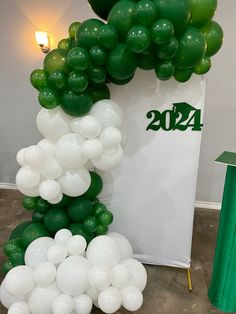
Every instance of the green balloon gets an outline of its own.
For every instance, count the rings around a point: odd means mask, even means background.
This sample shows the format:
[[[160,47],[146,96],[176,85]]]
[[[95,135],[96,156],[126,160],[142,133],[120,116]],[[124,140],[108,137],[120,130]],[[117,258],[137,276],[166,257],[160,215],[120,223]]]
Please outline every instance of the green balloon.
[[[48,230],[52,233],[54,234],[55,233],[61,229],[67,228],[69,225],[69,219],[67,215],[66,211],[60,208],[54,208],[47,212],[44,218],[44,224],[47,229]]]
[[[107,54],[105,50],[99,46],[97,45],[91,48],[89,52],[90,58],[94,64],[100,66],[105,64],[107,58]]]
[[[95,103],[99,101],[99,100],[106,99],[110,99],[110,93],[109,88],[105,85],[101,85],[103,86],[93,86],[92,90],[91,90],[93,101],[93,103]]]
[[[121,80],[113,78],[114,77],[110,77],[110,81],[114,84],[119,85],[125,85],[127,84],[133,79],[134,75],[134,73],[132,76],[126,79]]]
[[[88,52],[83,48],[81,47],[76,47],[72,49],[71,49],[67,56],[67,62],[70,68],[71,68],[78,71],[83,71],[87,70],[90,65],[90,60]]]
[[[176,81],[183,83],[187,81],[191,78],[192,74],[192,69],[178,69],[176,68],[175,70],[174,77]]]
[[[179,44],[178,40],[174,37],[169,41],[171,42],[162,45],[158,45],[157,48],[157,54],[159,58],[164,59],[172,59],[175,55],[177,52]]]
[[[69,52],[72,47],[72,39],[70,38],[65,38],[61,40],[60,40],[58,44],[58,48],[62,49],[63,50],[67,53]]]
[[[121,41],[125,41],[128,32],[133,25],[133,17],[136,6],[132,1],[124,0],[116,3],[112,8],[109,14],[108,19],[108,24],[113,25],[116,29],[118,33],[119,38]]]
[[[174,26],[175,30],[175,33],[180,31],[183,30],[187,23],[189,19],[191,11],[191,7],[189,1],[190,0],[154,0],[154,4],[156,5],[158,14],[158,18],[166,19],[170,21]]]
[[[23,201],[22,199],[22,204],[24,208],[30,211],[35,210],[37,202],[38,202],[39,198],[40,197],[34,197],[24,196]]]
[[[51,72],[48,77],[48,84],[53,88],[60,91],[66,88],[67,84],[67,75],[64,71],[60,70],[56,70],[56,71]]]
[[[192,27],[187,27],[183,33],[179,38],[179,47],[175,56],[175,62],[177,67],[181,69],[183,69],[190,68],[194,66],[201,60],[204,55],[206,51],[206,41],[203,34],[196,28]]]
[[[67,68],[66,59],[67,53],[62,49],[57,48],[49,52],[46,56],[44,60],[44,70],[48,73],[50,73],[57,70],[61,70],[67,72]]]
[[[98,43],[98,39],[97,37],[99,32],[99,28],[104,24],[103,22],[97,19],[89,19],[87,20],[81,24],[77,32],[76,38],[77,38],[79,46],[80,46],[88,50],[95,45],[99,44]]]
[[[60,97],[58,93],[53,89],[49,87],[47,87],[41,90],[40,90],[38,98],[39,102],[41,106],[47,109],[52,109],[58,106],[60,101]]]
[[[134,11],[134,23],[137,25],[143,25],[149,27],[157,20],[157,9],[153,1],[149,0],[142,0],[137,3],[137,4]]]
[[[78,30],[81,24],[80,22],[73,22],[69,27],[69,28],[68,32],[70,37],[74,39],[76,36]]]
[[[86,218],[92,214],[92,211],[93,207],[91,201],[86,198],[82,197],[78,197],[73,201],[71,203],[68,207],[68,213],[71,219],[76,222],[83,222],[85,218]]]
[[[90,110],[93,104],[93,99],[91,94],[87,91],[84,92],[79,94],[76,94],[72,91],[68,91],[62,95],[61,102],[61,106],[64,111],[68,114],[72,116],[82,116],[88,113]]]
[[[164,44],[170,42],[170,41],[174,34],[174,29],[173,24],[169,21],[165,19],[159,19],[152,25],[151,32],[153,42],[157,44]]]
[[[172,60],[160,60],[157,64],[155,68],[155,72],[158,79],[163,80],[167,80],[169,79],[173,76],[175,68],[173,63]]]
[[[208,23],[213,17],[215,13],[217,6],[217,0],[190,0],[191,6],[191,15],[188,24],[194,26],[201,27]]]
[[[37,202],[35,210],[41,213],[45,214],[50,208],[50,204],[45,200],[41,198],[37,201]]]
[[[206,55],[209,57],[210,57],[216,54],[220,49],[223,43],[224,35],[223,31],[221,27],[217,22],[213,21],[210,21],[206,26],[201,29],[201,31],[205,37],[207,45]]]
[[[35,223],[43,223],[44,221],[44,216],[45,216],[44,214],[40,212],[34,211],[32,215],[32,222]]]
[[[105,226],[107,226],[111,224],[113,220],[113,215],[110,211],[106,210],[103,211],[97,216],[98,224]]]
[[[96,218],[94,216],[90,216],[86,218],[83,223],[83,229],[86,231],[84,232],[94,233],[96,231],[97,227]]]
[[[84,237],[87,243],[87,244],[94,238],[94,234],[92,233],[86,232],[83,227],[83,224],[78,223],[74,223],[69,226],[69,230],[71,231],[73,235],[80,235]]]
[[[31,242],[41,237],[49,237],[50,235],[50,234],[44,226],[43,224],[39,223],[33,223],[27,227],[22,234],[21,239],[21,243],[24,248],[27,248]]]
[[[55,204],[50,204],[52,208],[53,207],[54,209],[54,207],[58,207],[62,208],[67,207],[74,198],[72,197],[66,196],[68,195],[63,194],[63,198],[62,199],[59,203]]]
[[[20,238],[16,238],[14,239],[9,240],[4,244],[3,249],[3,251],[5,255],[9,257],[15,250],[21,248],[21,243]]]
[[[88,1],[92,8],[95,13],[100,17],[105,20],[107,20],[108,15],[110,11],[114,4],[118,2],[120,0],[88,0]]]
[[[110,76],[116,79],[121,80],[127,79],[131,77],[134,74],[137,67],[137,58],[135,54],[124,44],[117,44],[117,45],[110,53],[108,57],[107,66],[107,70]]]
[[[97,228],[95,233],[97,237],[98,236],[105,235],[108,231],[108,226],[98,225],[97,224]]]
[[[25,250],[23,248],[19,248],[17,249],[13,252],[12,253],[10,256],[10,261],[14,267],[21,265],[24,265],[25,263],[24,258],[25,254]]]
[[[209,71],[211,67],[211,59],[208,57],[203,57],[199,63],[194,67],[194,73],[200,75],[206,74]]]
[[[154,69],[155,63],[155,56],[153,50],[151,49],[144,53],[139,55],[138,58],[138,67],[141,69],[145,70],[149,70]]]
[[[86,197],[90,198],[94,198],[98,196],[101,192],[103,187],[103,182],[101,176],[96,173],[97,172],[91,171],[90,172],[91,179],[91,183],[89,187],[89,188],[84,195]]]
[[[88,78],[86,74],[82,72],[78,72],[72,71],[74,72],[70,72],[68,79],[68,84],[71,90],[78,93],[82,92],[86,90],[88,86]]]
[[[111,25],[107,24],[106,25],[102,25],[99,29],[98,34],[97,36],[99,45],[106,49],[112,49],[116,46],[118,39],[118,34],[115,27]]]
[[[7,274],[14,266],[9,259],[5,261],[2,266],[2,270],[4,274]]]
[[[145,26],[141,25],[135,25],[137,26],[133,26],[129,31],[127,35],[127,44],[130,49],[134,52],[137,53],[141,53],[145,51],[146,51],[150,44],[151,40],[151,36],[149,30]]]
[[[20,238],[23,232],[28,226],[32,224],[32,221],[28,221],[24,222],[20,224],[12,231],[10,235],[9,240],[14,239]]]
[[[102,212],[105,211],[107,211],[107,207],[103,204],[99,202],[99,203],[94,204],[93,207],[93,212],[96,217]]]
[[[30,79],[32,86],[36,88],[38,90],[42,89],[46,87],[47,87],[48,82],[47,81],[47,73],[42,69],[35,69],[31,74]]]
[[[88,74],[90,81],[91,82],[95,84],[100,84],[100,85],[105,83],[106,81],[106,72],[104,67],[98,66],[90,66],[90,68],[88,70]]]

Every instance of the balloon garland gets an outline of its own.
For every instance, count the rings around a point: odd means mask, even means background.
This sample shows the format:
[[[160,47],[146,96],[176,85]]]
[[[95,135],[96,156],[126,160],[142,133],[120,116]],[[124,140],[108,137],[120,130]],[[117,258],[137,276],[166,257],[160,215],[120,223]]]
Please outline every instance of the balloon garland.
[[[109,83],[123,85],[131,82],[137,68],[155,71],[157,78],[164,81],[172,78],[183,83],[189,80],[193,74],[202,75],[211,69],[211,57],[219,51],[223,42],[223,31],[219,24],[212,20],[217,6],[217,0],[89,0],[91,7],[106,23],[98,19],[89,19],[82,23],[76,22],[71,24],[68,32],[70,37],[60,40],[57,48],[48,53],[44,60],[43,69],[35,69],[30,76],[31,85],[39,91],[38,100],[42,108],[37,117],[37,126],[44,138],[38,144],[20,150],[16,157],[21,168],[16,175],[16,182],[20,191],[26,195],[23,199],[23,207],[32,212],[32,220],[17,226],[4,246],[4,253],[8,258],[2,269],[7,274],[0,291],[1,301],[9,310],[10,314],[19,313],[60,314],[60,305],[65,307],[64,313],[90,313],[92,302],[106,313],[114,313],[122,304],[127,310],[134,311],[142,305],[142,290],[132,282],[132,268],[136,262],[131,262],[130,267],[119,264],[125,257],[121,255],[113,265],[99,264],[99,250],[107,249],[110,255],[107,259],[114,259],[116,250],[123,252],[121,247],[116,248],[109,237],[104,237],[114,216],[98,198],[103,186],[102,177],[94,170],[109,171],[119,165],[123,157],[122,145],[124,141],[121,128],[124,116],[121,107],[110,99]],[[87,284],[86,288],[76,292],[75,308],[72,302],[73,294],[60,287],[52,286],[56,276],[55,265],[59,266],[58,271],[67,260],[71,260],[70,266],[83,269],[90,274],[88,264],[106,267],[110,270],[94,270],[94,281],[102,274],[110,274],[116,266],[117,272],[114,278],[126,278],[126,285],[118,286],[110,281],[106,287]],[[36,250],[42,250],[44,255],[37,266],[32,264],[34,259],[33,255],[27,253],[32,246]],[[42,311],[36,310],[39,299],[49,293],[50,297]],[[27,291],[19,293],[13,283],[17,279],[20,287],[25,285]],[[76,251],[82,242],[87,246],[86,258],[82,257],[85,248],[80,252]],[[97,253],[92,263],[89,257],[90,244]],[[80,237],[81,243],[75,240],[72,245],[73,254],[68,248],[69,238],[76,239]],[[45,274],[53,275],[53,281],[39,282]],[[65,237],[60,247],[56,247],[57,240],[63,233]],[[103,304],[108,296],[115,301],[108,304]],[[70,275],[66,267],[61,280]],[[72,261],[78,259],[77,267]],[[47,239],[43,245],[40,239]],[[52,244],[51,256],[48,252]],[[91,288],[99,291],[87,291]],[[31,297],[26,296],[31,290]]]

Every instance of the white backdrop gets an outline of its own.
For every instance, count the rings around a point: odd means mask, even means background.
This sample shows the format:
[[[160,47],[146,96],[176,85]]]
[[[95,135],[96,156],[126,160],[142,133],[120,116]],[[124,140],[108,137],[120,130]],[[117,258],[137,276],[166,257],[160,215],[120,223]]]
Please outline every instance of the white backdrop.
[[[138,71],[132,81],[124,86],[113,85],[111,89],[112,99],[123,107],[125,114],[125,123],[124,127],[127,137],[127,142],[124,148],[124,158],[121,166],[108,174],[103,173],[104,187],[101,199],[107,204],[114,214],[114,219],[112,230],[123,233],[131,240],[137,258],[144,263],[188,268],[190,264],[195,194],[200,149],[201,132],[193,132],[190,128],[186,131],[146,131],[147,125],[151,122],[146,117],[147,112],[154,109],[162,111],[173,108],[172,103],[185,102],[203,111],[205,94],[205,82],[203,78],[195,76],[187,83],[183,84],[173,81],[161,82],[157,80],[154,73],[142,71]]]

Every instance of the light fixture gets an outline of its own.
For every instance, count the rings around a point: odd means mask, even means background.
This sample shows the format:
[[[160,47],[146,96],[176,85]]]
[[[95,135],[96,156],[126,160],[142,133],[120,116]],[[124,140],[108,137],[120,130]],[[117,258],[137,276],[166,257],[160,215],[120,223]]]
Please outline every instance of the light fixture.
[[[49,36],[47,32],[40,31],[36,31],[35,33],[35,37],[37,42],[41,49],[44,53],[48,53],[50,50],[50,40]]]

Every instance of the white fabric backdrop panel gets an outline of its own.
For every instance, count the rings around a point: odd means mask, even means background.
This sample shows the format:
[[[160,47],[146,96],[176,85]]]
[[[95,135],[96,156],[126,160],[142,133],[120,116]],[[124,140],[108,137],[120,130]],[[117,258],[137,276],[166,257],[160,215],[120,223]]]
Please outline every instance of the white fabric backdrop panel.
[[[162,112],[173,107],[172,103],[185,102],[201,110],[203,115],[205,92],[205,82],[203,78],[195,76],[188,82],[184,84],[178,83],[173,80],[162,82],[158,81],[152,72],[138,71],[132,81],[124,86],[113,85],[111,89],[112,99],[121,105],[125,114],[124,130],[127,136],[127,142],[124,148],[124,158],[120,167],[108,174],[102,173],[104,181],[104,189],[100,199],[108,205],[114,215],[112,230],[122,233],[128,237],[133,245],[136,257],[144,263],[180,267],[190,267],[194,206],[201,137],[201,132],[189,130],[183,132],[179,131],[146,131],[147,126],[151,121],[147,119],[146,115],[148,111],[156,109]]]

